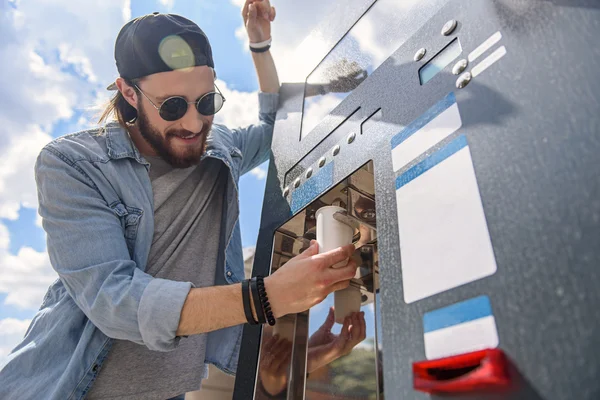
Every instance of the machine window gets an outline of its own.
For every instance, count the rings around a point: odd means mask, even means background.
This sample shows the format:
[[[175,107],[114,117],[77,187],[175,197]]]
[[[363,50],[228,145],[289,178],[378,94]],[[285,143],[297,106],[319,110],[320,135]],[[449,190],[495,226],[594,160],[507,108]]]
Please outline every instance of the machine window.
[[[448,0],[377,0],[307,78],[306,82],[301,133],[302,140],[357,87],[446,3]],[[411,12],[416,8],[420,12]]]

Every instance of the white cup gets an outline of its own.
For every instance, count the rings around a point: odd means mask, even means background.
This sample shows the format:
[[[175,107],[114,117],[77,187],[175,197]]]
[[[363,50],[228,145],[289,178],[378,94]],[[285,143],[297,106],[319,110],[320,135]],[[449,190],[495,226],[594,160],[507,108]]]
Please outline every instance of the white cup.
[[[349,286],[348,288],[337,291],[334,294],[334,305],[335,323],[343,324],[345,318],[352,313],[360,311],[362,299],[362,295],[359,289],[352,286]]]
[[[316,211],[316,237],[319,247],[319,253],[324,253],[334,249],[348,245],[352,243],[354,233],[354,229],[350,226],[336,220],[332,216],[337,212],[346,210],[344,208],[336,206],[325,206]],[[347,265],[348,259],[334,265],[333,268],[338,268]]]

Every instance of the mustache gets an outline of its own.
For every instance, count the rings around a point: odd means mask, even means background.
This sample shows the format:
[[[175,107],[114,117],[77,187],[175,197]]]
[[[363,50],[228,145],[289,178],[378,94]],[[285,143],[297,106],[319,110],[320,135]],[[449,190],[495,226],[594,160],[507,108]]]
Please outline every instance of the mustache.
[[[182,129],[178,129],[170,130],[166,133],[166,137],[168,138],[177,136],[180,137],[186,137],[188,136],[200,134],[200,135],[207,136],[210,131],[211,127],[207,124],[205,124],[200,132],[193,132],[188,130]]]

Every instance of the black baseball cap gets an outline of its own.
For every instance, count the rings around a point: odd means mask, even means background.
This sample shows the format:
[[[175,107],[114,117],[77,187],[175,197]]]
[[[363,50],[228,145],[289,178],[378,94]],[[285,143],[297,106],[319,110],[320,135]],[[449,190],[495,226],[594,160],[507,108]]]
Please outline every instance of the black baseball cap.
[[[125,24],[118,34],[115,45],[115,61],[120,76],[129,80],[136,79],[156,73],[197,66],[208,66],[214,69],[211,46],[207,37],[197,24],[184,17],[174,14],[164,14],[156,12],[133,19]],[[116,84],[112,83],[107,90],[117,90]]]

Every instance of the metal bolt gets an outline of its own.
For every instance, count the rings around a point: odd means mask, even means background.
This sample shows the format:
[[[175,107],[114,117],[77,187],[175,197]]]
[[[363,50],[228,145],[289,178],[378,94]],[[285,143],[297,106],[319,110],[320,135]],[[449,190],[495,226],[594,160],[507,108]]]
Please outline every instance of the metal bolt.
[[[284,188],[283,192],[283,196],[286,197],[287,197],[290,191],[289,187],[285,187],[287,188]]]
[[[326,158],[325,157],[321,157],[319,160],[318,164],[321,169],[325,164],[326,162]]]
[[[456,87],[459,89],[461,89],[468,85],[469,82],[471,81],[472,77],[471,73],[467,72],[466,72],[459,77],[456,82]]]
[[[300,178],[297,178],[294,182],[294,187],[297,188],[299,187],[301,182]]]
[[[356,137],[356,133],[352,132],[348,137],[347,139],[347,143],[350,144],[354,141]]]
[[[421,48],[415,53],[414,57],[414,61],[417,62],[419,61],[424,57],[426,53],[426,49],[425,48]]]
[[[462,73],[465,70],[468,65],[468,63],[467,59],[460,59],[453,67],[452,72],[454,75],[458,75]]]
[[[450,20],[443,26],[442,31],[441,30],[442,35],[446,36],[450,35],[454,31],[457,26],[457,21],[453,19],[451,20]]]
[[[340,150],[340,146],[338,145],[336,145],[333,149],[332,151],[332,155],[335,156],[337,156],[339,154]]]
[[[305,174],[305,175],[307,179],[311,177],[313,173],[313,169],[312,168],[308,168]]]
[[[376,217],[376,213],[374,209],[367,209],[361,213],[361,218],[365,219],[370,220],[374,219]]]

